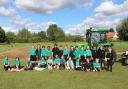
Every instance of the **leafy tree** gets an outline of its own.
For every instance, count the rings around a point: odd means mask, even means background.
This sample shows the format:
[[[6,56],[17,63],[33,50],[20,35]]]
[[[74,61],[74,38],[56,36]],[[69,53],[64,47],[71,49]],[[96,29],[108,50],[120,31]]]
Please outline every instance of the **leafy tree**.
[[[5,42],[5,37],[6,39],[5,32],[2,28],[1,26],[0,29],[0,43]]]
[[[38,32],[38,36],[42,39],[45,40],[46,38],[46,32],[44,31],[40,31],[42,32]]]
[[[112,28],[111,27],[109,31],[111,32],[114,32],[114,29]]]
[[[51,24],[47,30],[47,36],[50,41],[59,41],[57,40],[61,41],[64,40],[65,36],[65,34],[63,30],[55,24],[52,24],[52,26]]]
[[[6,35],[6,40],[8,43],[13,42],[15,42],[16,38],[16,36],[14,32],[7,32]]]
[[[17,35],[18,41],[19,42],[29,42],[29,39],[31,39],[31,32],[27,30],[29,29],[24,28],[20,30]]]
[[[118,33],[120,39],[123,40],[128,41],[128,18],[125,19],[120,22],[122,23],[118,25],[116,29]]]

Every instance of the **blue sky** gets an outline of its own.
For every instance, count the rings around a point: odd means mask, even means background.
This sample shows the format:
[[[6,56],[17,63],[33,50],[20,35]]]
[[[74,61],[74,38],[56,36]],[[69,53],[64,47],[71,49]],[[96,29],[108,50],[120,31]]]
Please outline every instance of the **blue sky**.
[[[119,24],[120,20],[128,16],[128,0],[0,0],[0,26],[1,26],[6,30],[4,31],[8,31],[19,32],[17,31],[24,27],[25,27],[29,29],[29,31],[34,32],[38,32],[42,30],[46,30],[50,24],[56,24],[61,27],[62,27],[65,32],[69,34],[82,34],[85,32],[85,28],[89,26],[96,27],[104,26],[105,27],[112,27],[114,28]]]

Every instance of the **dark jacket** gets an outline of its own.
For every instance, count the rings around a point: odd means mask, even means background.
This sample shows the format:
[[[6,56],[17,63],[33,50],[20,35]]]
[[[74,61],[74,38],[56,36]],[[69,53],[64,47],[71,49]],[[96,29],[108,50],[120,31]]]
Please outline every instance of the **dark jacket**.
[[[98,52],[98,58],[101,59],[103,58],[104,60],[105,56],[105,50],[103,50],[99,49]]]

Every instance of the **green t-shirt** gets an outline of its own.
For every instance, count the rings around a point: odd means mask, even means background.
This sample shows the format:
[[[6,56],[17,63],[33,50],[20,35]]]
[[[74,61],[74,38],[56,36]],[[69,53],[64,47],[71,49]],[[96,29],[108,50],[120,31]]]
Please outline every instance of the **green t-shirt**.
[[[9,64],[9,60],[8,59],[4,59],[3,62],[4,65],[8,65]]]
[[[20,65],[20,61],[19,60],[15,60],[15,65],[19,66]]]
[[[34,49],[30,49],[30,55],[36,55],[36,50]]]
[[[43,49],[41,51],[41,55],[44,56],[46,56],[47,51]]]
[[[64,49],[63,52],[64,55],[68,55],[69,54],[69,50],[68,49]]]
[[[79,67],[80,66],[80,62],[78,61],[76,61],[76,66]]]
[[[94,62],[93,65],[94,68],[99,68],[100,67],[100,63],[98,63]]]
[[[54,62],[56,63],[54,64],[59,64],[60,62],[60,58],[55,58]]]
[[[40,60],[41,65],[42,64],[46,64],[46,60]]]
[[[91,56],[91,50],[86,50],[86,56]]]
[[[75,57],[75,59],[78,59],[80,54],[79,50],[75,50],[73,53]]]
[[[46,56],[47,55],[49,58],[51,56],[52,52],[52,50],[47,50]]]
[[[81,56],[83,56],[87,53],[83,50],[81,50],[80,53]]]

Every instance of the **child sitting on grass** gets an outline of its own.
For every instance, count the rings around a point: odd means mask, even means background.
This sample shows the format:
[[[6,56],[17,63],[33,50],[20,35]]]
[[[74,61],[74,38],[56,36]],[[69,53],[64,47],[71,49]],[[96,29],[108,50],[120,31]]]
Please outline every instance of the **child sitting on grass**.
[[[6,72],[7,71],[11,69],[10,64],[8,59],[8,55],[7,57],[6,55],[3,61],[3,65]]]
[[[74,70],[74,65],[72,60],[70,56],[66,63],[66,69],[69,70]]]
[[[48,70],[52,70],[53,68],[53,60],[51,55],[49,58],[48,56],[47,64]]]
[[[27,64],[26,68],[23,70],[33,70],[32,61],[31,62],[30,57],[28,57],[26,64]]]
[[[88,72],[92,71],[92,65],[89,59],[87,59],[86,66],[86,71]]]
[[[81,68],[80,63],[78,58],[76,61],[76,64],[75,69],[77,70],[81,70]]]
[[[99,59],[96,58],[95,62],[93,64],[93,71],[95,72],[100,71],[101,67],[100,62],[99,64]]]
[[[66,63],[66,59],[65,61],[64,56],[62,56],[60,62],[60,68],[61,70],[65,69]]]
[[[54,61],[54,69],[59,69],[60,63],[60,59],[58,55],[56,55]]]
[[[38,65],[34,68],[35,70],[40,71],[44,70],[46,67],[46,61],[43,56],[40,61],[39,59]]]

